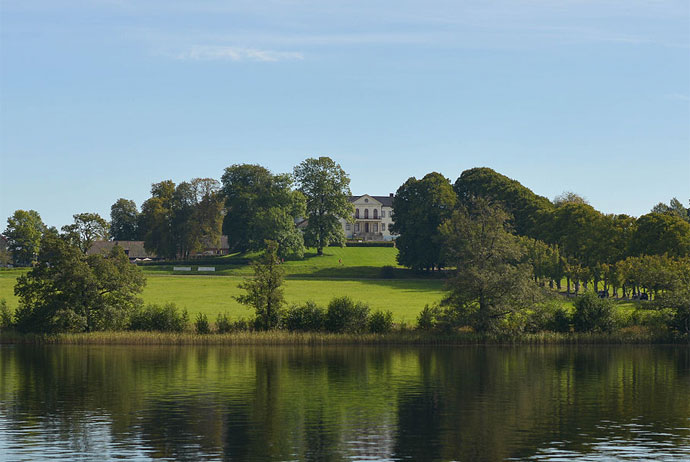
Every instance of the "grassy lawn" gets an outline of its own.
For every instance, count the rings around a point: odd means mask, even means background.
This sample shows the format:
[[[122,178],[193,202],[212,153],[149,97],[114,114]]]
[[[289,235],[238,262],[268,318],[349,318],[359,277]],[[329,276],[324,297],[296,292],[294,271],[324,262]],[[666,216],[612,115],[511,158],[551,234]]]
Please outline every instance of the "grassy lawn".
[[[326,280],[298,279],[285,281],[285,295],[288,303],[296,303],[312,300],[325,306],[333,297],[347,295],[354,299],[368,303],[373,310],[380,309],[393,311],[396,321],[414,322],[419,311],[428,303],[432,303],[441,299],[443,282],[438,280]],[[252,310],[236,302],[232,297],[243,292],[236,286],[244,279],[240,277],[172,276],[150,276],[143,297],[146,302],[156,303],[175,302],[178,306],[187,308],[192,315],[198,312],[206,313],[214,321],[217,314],[226,312],[233,318],[248,317],[253,314]]]
[[[441,299],[443,282],[439,280],[334,280],[297,279],[285,281],[285,295],[288,303],[297,303],[311,300],[324,305],[334,297],[346,295],[369,304],[373,310],[380,309],[391,310],[394,314],[396,321],[414,322],[419,311],[428,303],[432,303]],[[206,313],[213,321],[218,313],[227,312],[233,319],[250,317],[253,313],[250,309],[236,302],[232,297],[243,292],[237,287],[243,277],[173,276],[149,274],[142,297],[146,303],[160,303],[174,302],[180,307],[187,308],[192,316],[199,312]],[[17,301],[13,294],[13,288],[17,274],[0,274],[0,298],[5,298],[11,308],[16,307]]]
[[[303,260],[295,261],[285,261],[284,266],[286,273],[289,277],[332,278],[347,278],[351,279],[372,278],[379,278],[382,266],[392,266],[396,268],[396,277],[418,277],[409,271],[398,266],[396,259],[397,249],[390,247],[331,247],[324,249],[324,255],[318,257],[314,249],[309,249]],[[215,267],[216,271],[210,274],[233,276],[247,276],[252,274],[251,268],[247,263],[248,259],[254,258],[258,254],[235,254],[212,260],[201,265]],[[173,270],[173,265],[156,265],[143,265],[142,269],[147,273],[166,274],[182,274]],[[197,274],[198,265],[193,262],[174,266],[191,266],[193,271],[187,275]]]
[[[372,309],[392,310],[395,320],[414,323],[417,315],[424,305],[439,301],[443,295],[443,281],[439,279],[418,279],[418,275],[397,265],[396,261],[397,249],[388,247],[336,247],[325,249],[325,256],[316,256],[316,251],[310,251],[304,260],[284,262],[286,272],[285,295],[288,303],[298,303],[312,300],[324,306],[335,296],[346,296],[368,303]],[[243,292],[236,286],[245,278],[253,275],[252,270],[246,261],[256,255],[232,255],[216,259],[212,264],[201,265],[216,267],[216,273],[201,275],[196,272],[197,265],[189,264],[195,271],[186,274],[173,273],[172,265],[151,265],[142,267],[147,277],[147,285],[142,295],[145,303],[159,303],[173,302],[182,308],[187,308],[193,318],[199,312],[207,314],[212,321],[220,313],[226,313],[234,319],[251,317],[251,310],[235,301],[233,297]],[[17,277],[27,269],[2,269],[0,273],[0,299],[5,298],[11,308],[16,308],[17,300],[12,293]],[[638,302],[621,302],[616,303],[620,313],[627,318],[638,308]],[[395,266],[395,279],[381,279],[381,268],[386,265]],[[564,304],[572,309],[573,299],[564,299]]]

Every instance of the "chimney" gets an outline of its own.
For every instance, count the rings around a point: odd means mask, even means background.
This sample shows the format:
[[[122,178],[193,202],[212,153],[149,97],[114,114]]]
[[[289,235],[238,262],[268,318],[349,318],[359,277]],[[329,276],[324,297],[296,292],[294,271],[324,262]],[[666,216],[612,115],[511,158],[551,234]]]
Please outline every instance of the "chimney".
[[[394,197],[394,193],[389,193],[389,197],[392,198]]]

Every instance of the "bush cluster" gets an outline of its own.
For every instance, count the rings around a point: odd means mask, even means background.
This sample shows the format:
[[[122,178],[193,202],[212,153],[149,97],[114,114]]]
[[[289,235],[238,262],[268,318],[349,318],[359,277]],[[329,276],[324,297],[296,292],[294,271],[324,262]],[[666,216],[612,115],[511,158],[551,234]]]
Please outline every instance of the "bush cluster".
[[[195,330],[197,334],[201,334],[203,335],[211,333],[211,328],[206,314],[198,313],[195,322]]]
[[[372,313],[369,306],[365,303],[353,301],[350,297],[339,297],[333,299],[325,309],[310,300],[302,305],[295,305],[286,310],[282,322],[282,327],[290,331],[309,332],[327,331],[333,333],[383,333],[390,332],[393,328],[393,316],[391,311],[376,311]]]
[[[174,303],[168,303],[164,305],[150,304],[133,312],[130,318],[129,330],[142,331],[183,332],[189,324],[189,317],[186,310],[179,310]]]
[[[295,305],[289,308],[285,313],[283,320],[283,327],[290,331],[316,332],[324,330],[325,322],[325,310],[312,301],[308,301],[302,305]]]
[[[615,325],[613,304],[609,299],[599,298],[594,292],[589,292],[577,298],[575,302],[575,311],[573,315],[573,325],[576,332],[611,332]]]
[[[537,303],[527,311],[511,313],[501,319],[500,332],[515,335],[548,331],[566,333],[571,332],[571,326],[577,332],[610,332],[619,325],[620,321],[616,319],[613,303],[608,299],[602,299],[593,293],[588,293],[575,299],[575,309],[573,313],[553,300]],[[471,321],[451,308],[434,305],[428,305],[423,308],[417,318],[417,330],[451,331],[461,326],[471,325]],[[646,315],[646,322],[636,322],[633,324],[647,325],[651,327],[662,324],[669,314]]]

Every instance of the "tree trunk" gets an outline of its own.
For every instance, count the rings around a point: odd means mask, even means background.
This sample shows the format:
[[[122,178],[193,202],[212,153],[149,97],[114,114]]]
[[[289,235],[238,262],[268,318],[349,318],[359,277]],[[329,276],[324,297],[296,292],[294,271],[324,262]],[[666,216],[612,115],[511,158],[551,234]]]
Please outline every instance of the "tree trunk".
[[[567,277],[566,280],[567,284],[566,285],[567,290],[566,292],[568,297],[570,294],[570,277]]]

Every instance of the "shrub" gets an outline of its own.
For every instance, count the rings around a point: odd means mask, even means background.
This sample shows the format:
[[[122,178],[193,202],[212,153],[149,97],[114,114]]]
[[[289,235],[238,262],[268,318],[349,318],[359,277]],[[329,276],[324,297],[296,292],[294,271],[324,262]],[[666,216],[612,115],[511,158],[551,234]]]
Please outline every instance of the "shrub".
[[[613,303],[608,299],[599,298],[594,292],[589,292],[576,299],[575,304],[575,312],[573,316],[573,322],[575,330],[579,332],[610,332],[614,326]]]
[[[378,310],[371,314],[369,321],[369,331],[373,333],[386,333],[391,331],[393,327],[393,315],[391,311],[380,311]]]
[[[558,307],[555,311],[553,317],[550,331],[551,329],[555,332],[566,333],[570,332],[571,320],[571,316],[567,309],[562,307]]]
[[[147,305],[143,308],[137,310],[131,315],[129,329],[132,330],[155,331],[172,332],[181,332],[185,330],[189,322],[189,317],[186,310],[179,311],[177,307],[174,303],[168,303],[162,306],[154,304]]]
[[[668,310],[671,317],[669,324],[671,328],[682,334],[690,334],[690,289],[685,288],[668,291],[658,296],[655,302],[659,308]]]
[[[431,330],[436,327],[437,319],[439,315],[440,309],[438,305],[431,305],[431,306],[427,304],[420,312],[417,318],[417,328],[420,330]]]
[[[198,313],[195,322],[195,329],[197,334],[208,334],[211,332],[210,325],[207,318],[206,314]]]
[[[394,267],[390,265],[386,265],[381,268],[380,273],[380,277],[386,279],[391,279],[395,277],[395,269]]]
[[[216,329],[218,333],[226,333],[231,332],[233,326],[231,322],[228,317],[227,313],[221,314],[219,313],[216,320]]]
[[[335,298],[329,303],[326,314],[325,325],[327,331],[337,333],[360,333],[366,331],[369,312],[369,306],[361,302],[356,303],[349,297],[343,297]]]
[[[13,319],[13,313],[9,308],[5,299],[0,299],[0,330],[6,330],[11,328],[14,326]]]
[[[295,305],[289,308],[284,315],[283,322],[285,328],[291,331],[320,331],[324,329],[326,314],[325,310],[312,301],[308,301],[303,305]]]
[[[257,324],[257,319],[246,319],[242,318],[232,323],[231,331],[249,331],[253,329],[251,328]]]

